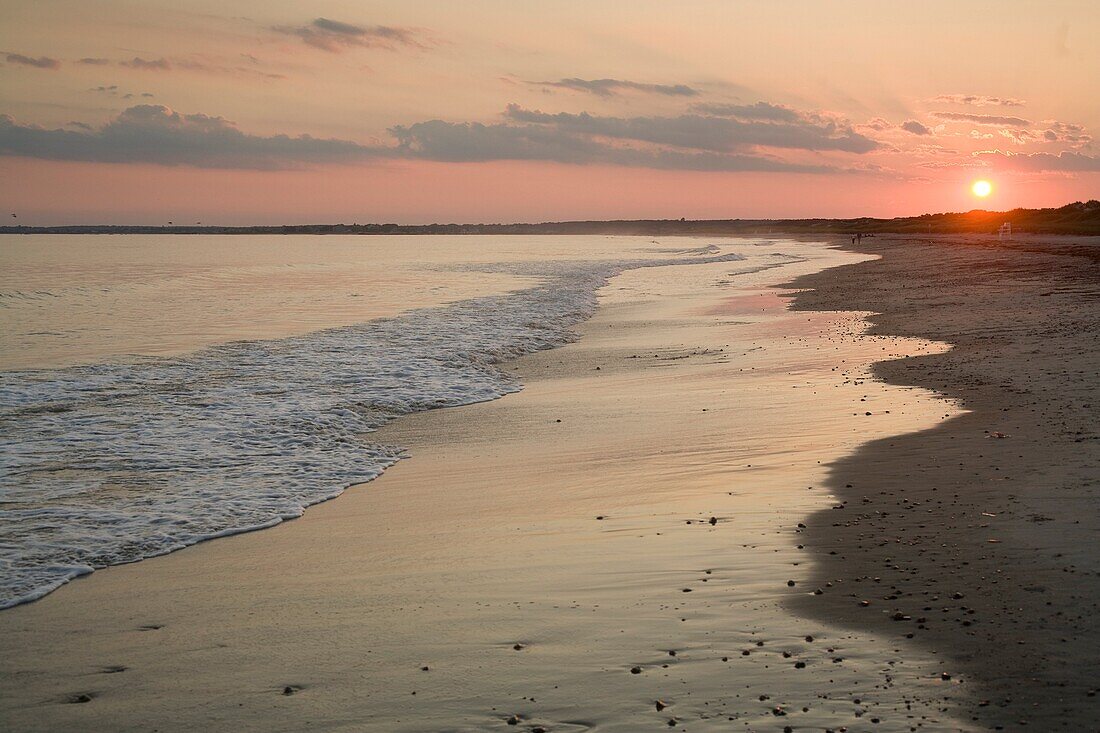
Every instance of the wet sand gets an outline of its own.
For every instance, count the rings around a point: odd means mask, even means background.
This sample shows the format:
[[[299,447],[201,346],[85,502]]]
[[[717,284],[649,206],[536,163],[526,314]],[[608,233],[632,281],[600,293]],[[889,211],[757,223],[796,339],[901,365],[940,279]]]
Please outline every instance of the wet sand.
[[[808,617],[917,642],[941,661],[944,673],[962,681],[970,696],[947,704],[960,717],[997,730],[1097,730],[1100,710],[1100,488],[1100,238],[1028,238],[1005,244],[983,237],[927,239],[884,237],[865,240],[857,249],[883,258],[803,277],[793,285],[814,289],[793,299],[796,310],[851,308],[873,311],[871,334],[922,337],[954,344],[949,352],[878,363],[873,374],[894,385],[918,385],[957,399],[967,410],[931,429],[872,442],[832,466],[827,484],[844,507],[820,512],[808,520],[804,539],[815,560],[812,583],[826,592],[793,600],[792,608]]]
[[[935,586],[903,587],[890,568],[912,568],[908,534],[883,568],[880,542],[905,534],[884,521],[901,515],[906,487],[889,497],[889,516],[829,507],[855,504],[841,480],[856,462],[878,473],[902,467],[903,451],[867,464],[866,452],[930,433],[958,408],[926,389],[872,381],[868,370],[881,359],[925,355],[905,363],[925,363],[945,347],[923,339],[867,336],[850,292],[831,312],[791,312],[773,284],[860,258],[829,252],[825,259],[733,277],[730,263],[632,271],[613,279],[577,343],[510,363],[527,384],[523,392],[489,403],[407,416],[371,437],[410,447],[410,456],[377,479],[274,529],[207,542],[168,556],[99,571],[37,602],[0,613],[0,722],[14,730],[297,730],[460,731],[815,730],[964,731],[983,681],[929,634],[948,627],[938,612],[927,635],[912,621],[877,623],[890,585],[918,594]],[[999,521],[959,516],[952,490],[938,487],[926,525],[950,542],[954,528]],[[943,567],[961,582],[992,553],[984,547]],[[1011,420],[985,428],[1013,433],[1013,438],[983,439],[990,450],[1012,446],[1021,432]],[[873,263],[834,271],[869,274],[860,293],[873,296],[876,276]],[[825,273],[819,302],[800,295],[799,307],[823,308],[832,275]],[[868,541],[836,537],[845,521],[854,534],[874,526]],[[991,574],[988,587],[960,589],[968,599],[1006,581]],[[1076,613],[1065,573],[1057,597]],[[860,446],[884,435],[898,436],[854,454]],[[927,386],[942,391],[953,374]],[[846,479],[857,491],[871,479]],[[1066,554],[1064,567],[1084,562]]]

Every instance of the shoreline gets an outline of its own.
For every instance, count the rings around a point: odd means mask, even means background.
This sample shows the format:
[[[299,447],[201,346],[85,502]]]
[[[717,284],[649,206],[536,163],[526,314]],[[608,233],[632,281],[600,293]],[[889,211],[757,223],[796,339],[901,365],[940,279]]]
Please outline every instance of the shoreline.
[[[786,600],[806,594],[800,553],[791,548],[791,527],[828,499],[797,485],[818,484],[819,466],[872,437],[932,422],[926,396],[835,376],[835,349],[862,365],[881,350],[928,354],[933,345],[920,341],[846,341],[864,323],[857,312],[832,313],[808,319],[788,311],[773,272],[733,290],[699,290],[699,283],[721,286],[728,265],[691,265],[695,278],[671,285],[634,270],[613,279],[579,342],[510,363],[527,384],[523,392],[501,400],[407,416],[374,436],[412,446],[413,455],[373,481],[274,529],[207,542],[164,557],[103,570],[35,603],[0,613],[7,660],[0,678],[6,700],[21,701],[0,711],[22,727],[100,725],[129,730],[148,720],[289,730],[320,719],[328,729],[433,730],[505,729],[509,713],[530,730],[630,730],[674,720],[684,729],[773,724],[779,711],[801,727],[853,724],[865,713],[889,732],[919,716],[925,729],[963,729],[940,716],[931,658],[779,613]],[[726,325],[748,329],[740,355],[722,353]],[[877,412],[874,422],[844,417],[862,393]],[[757,382],[728,382],[734,364],[760,371]],[[755,424],[739,428],[745,399]],[[722,397],[728,385],[747,389],[740,396]],[[673,705],[662,716],[653,698]],[[663,296],[645,297],[660,282]]]
[[[154,488],[111,518],[110,534],[126,537],[122,543],[107,535],[67,535],[64,529],[98,506],[64,501],[27,512],[19,521],[3,517],[10,533],[0,564],[10,561],[11,579],[0,594],[0,609],[32,601],[95,569],[148,559],[205,541],[274,526],[375,477],[399,460],[400,451],[375,443],[359,445],[359,437],[407,413],[496,399],[520,389],[503,368],[488,366],[529,353],[562,346],[574,339],[572,327],[589,319],[597,306],[597,292],[618,272],[643,267],[716,264],[741,268],[742,254],[717,255],[713,246],[674,252],[681,257],[595,261],[573,265],[461,264],[454,272],[472,271],[473,294],[456,302],[408,309],[400,314],[283,339],[254,339],[205,347],[174,359],[77,367],[74,379],[90,392],[112,400],[117,384],[160,384],[179,371],[193,378],[183,410],[162,405],[168,416],[138,439],[128,439],[120,425],[143,426],[152,418],[143,410],[127,413],[125,398],[118,404],[109,450],[160,472],[174,472],[161,493]],[[13,441],[11,451],[28,459],[22,475],[42,471],[23,496],[59,490],[50,480],[53,462],[35,451],[36,443],[59,439],[53,423],[32,425],[39,440]],[[283,426],[280,441],[270,442],[254,420],[327,421],[340,414],[324,431],[333,440],[316,450],[314,433]],[[192,454],[218,455],[227,443],[236,459],[232,471],[204,473],[204,461],[174,451],[192,442]],[[99,407],[91,407],[61,390],[72,406],[63,421],[96,432]],[[17,405],[27,392],[41,400],[36,374],[70,376],[71,372],[32,371],[28,388],[21,372],[9,372]],[[477,294],[485,274],[511,277],[527,286],[487,295]],[[61,434],[72,441],[66,455],[73,464],[95,459],[96,449],[80,449],[78,435]],[[220,403],[220,389],[240,390],[235,399],[196,419],[192,406]],[[343,364],[354,364],[360,380],[376,382],[373,390],[344,379]],[[201,437],[211,424],[227,426],[218,440],[204,444]],[[79,382],[84,368],[102,375],[105,385]],[[210,383],[210,371],[232,373],[229,383]],[[81,479],[68,479],[60,491],[74,491]],[[290,415],[277,410],[290,399],[297,405]],[[766,258],[752,270],[780,266]],[[207,493],[212,484],[224,489],[217,498]],[[269,475],[249,470],[258,464],[271,471]],[[36,552],[44,545],[53,552],[44,556]],[[179,436],[158,444],[161,435]],[[283,387],[297,385],[291,396]],[[176,528],[185,515],[187,527]]]
[[[963,682],[972,700],[952,703],[959,716],[1000,731],[1031,724],[1043,730],[1088,730],[1100,713],[1097,691],[1100,663],[1093,652],[1100,644],[1100,562],[1092,550],[1100,539],[1100,516],[1096,513],[1100,440],[1094,428],[1100,393],[1096,370],[1100,327],[1100,246],[1030,241],[1027,246],[890,237],[842,247],[882,258],[797,278],[794,311],[831,310],[839,305],[873,312],[869,334],[928,338],[953,344],[946,353],[876,363],[874,376],[890,384],[922,386],[958,400],[966,411],[929,430],[872,441],[831,466],[828,485],[845,508],[818,512],[806,522],[805,541],[816,559],[815,582],[825,593],[794,600],[792,608],[806,616],[915,641],[942,659],[943,673]]]

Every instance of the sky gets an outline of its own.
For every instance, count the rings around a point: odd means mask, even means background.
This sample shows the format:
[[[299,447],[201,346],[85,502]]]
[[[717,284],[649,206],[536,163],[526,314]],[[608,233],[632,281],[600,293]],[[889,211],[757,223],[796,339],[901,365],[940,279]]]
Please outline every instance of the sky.
[[[811,0],[378,0],[0,0],[0,211],[7,223],[204,224],[508,222],[586,219],[907,216],[928,212],[1056,206],[1100,196],[1100,102],[1100,4],[1092,0],[940,0],[904,1]],[[981,178],[992,182],[992,195],[978,200],[970,185]]]

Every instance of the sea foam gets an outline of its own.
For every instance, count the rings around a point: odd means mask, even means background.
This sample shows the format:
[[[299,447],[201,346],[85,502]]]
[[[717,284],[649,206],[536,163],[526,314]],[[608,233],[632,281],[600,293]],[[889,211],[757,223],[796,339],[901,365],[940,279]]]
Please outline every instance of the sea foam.
[[[593,314],[597,290],[618,272],[634,268],[741,260],[741,254],[721,254],[714,245],[675,252],[679,257],[602,262],[547,262],[469,267],[531,278],[531,286],[508,294],[463,300],[446,306],[409,311],[400,316],[278,340],[233,342],[181,357],[4,373],[0,389],[0,609],[32,600],[93,569],[167,553],[207,539],[268,527],[301,514],[308,506],[340,495],[349,485],[372,480],[401,457],[401,449],[371,443],[367,435],[387,421],[406,413],[490,400],[518,390],[519,383],[495,366],[501,361],[573,341],[572,327]]]

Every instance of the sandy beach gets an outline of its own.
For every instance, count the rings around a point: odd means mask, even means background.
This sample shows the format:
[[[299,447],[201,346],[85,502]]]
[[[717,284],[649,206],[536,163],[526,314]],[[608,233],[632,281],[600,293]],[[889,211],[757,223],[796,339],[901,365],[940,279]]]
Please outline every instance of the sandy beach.
[[[993,237],[917,238],[893,236],[864,240],[859,249],[882,259],[804,277],[794,284],[811,289],[794,299],[795,309],[854,308],[876,312],[870,334],[928,337],[955,345],[946,353],[882,362],[874,367],[875,376],[892,384],[919,385],[958,400],[967,410],[929,430],[874,441],[831,467],[828,486],[844,504],[844,510],[820,512],[807,522],[806,541],[814,555],[814,581],[827,590],[822,596],[795,600],[795,608],[811,617],[914,640],[941,658],[946,673],[966,679],[970,699],[959,714],[994,729],[1094,730],[1100,710],[1097,688],[1100,677],[1100,564],[1094,549],[1100,539],[1100,440],[1095,426],[1100,397],[1096,370],[1100,311],[1100,242],[1095,238],[1024,237],[1002,244]]]
[[[510,365],[527,385],[522,392],[488,403],[406,416],[370,438],[407,447],[410,456],[376,480],[275,529],[206,543],[163,558],[101,570],[37,602],[0,614],[4,628],[3,714],[15,727],[157,729],[234,726],[252,729],[507,730],[510,717],[530,730],[631,730],[656,724],[772,726],[779,717],[825,726],[891,712],[900,731],[905,701],[885,681],[893,674],[920,686],[939,672],[932,659],[904,658],[870,636],[854,635],[783,612],[780,604],[801,592],[807,569],[797,542],[797,523],[828,503],[822,467],[871,437],[933,424],[947,407],[926,393],[860,383],[861,371],[885,352],[901,355],[941,348],[925,342],[850,338],[863,328],[857,313],[791,314],[774,283],[861,257],[788,243],[809,258],[757,272],[729,263],[635,269],[617,277],[602,291],[600,308],[573,345],[532,355]]]
[[[1100,730],[1100,106],[1093,103],[1100,61],[1100,4],[1094,0],[874,2],[552,2],[349,0],[57,0],[5,3],[0,35],[0,469],[0,733],[642,733],[954,733]]]
[[[406,447],[410,456],[378,478],[273,529],[203,543],[168,556],[96,571],[37,602],[0,612],[0,721],[11,730],[305,730],[451,731],[822,730],[933,731],[1032,728],[1085,730],[1095,716],[1097,568],[1088,551],[1096,542],[1096,441],[1089,420],[1095,400],[1095,358],[1079,333],[1097,328],[1095,251],[1067,244],[997,247],[985,241],[928,243],[880,237],[862,246],[881,261],[844,252],[729,279],[730,263],[632,270],[611,280],[578,342],[510,362],[526,388],[501,400],[403,417],[371,438]]]

